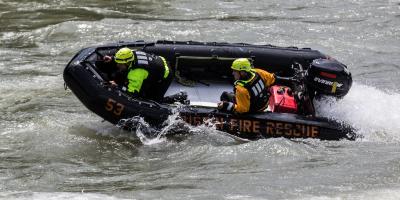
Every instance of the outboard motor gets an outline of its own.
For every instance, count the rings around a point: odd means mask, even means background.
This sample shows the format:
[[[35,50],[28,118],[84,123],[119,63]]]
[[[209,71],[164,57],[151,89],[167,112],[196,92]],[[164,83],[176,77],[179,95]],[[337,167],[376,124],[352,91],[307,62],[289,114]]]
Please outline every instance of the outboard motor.
[[[315,91],[317,95],[328,95],[338,97],[342,97],[346,95],[351,87],[352,83],[352,78],[350,73],[345,65],[335,60],[327,59],[314,59],[307,71],[306,79],[308,84],[311,89]]]

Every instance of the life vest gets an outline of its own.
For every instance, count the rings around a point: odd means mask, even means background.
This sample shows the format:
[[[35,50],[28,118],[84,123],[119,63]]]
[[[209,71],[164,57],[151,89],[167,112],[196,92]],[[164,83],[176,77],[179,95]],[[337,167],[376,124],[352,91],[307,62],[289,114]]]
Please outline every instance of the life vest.
[[[239,85],[245,88],[246,88],[249,93],[250,97],[250,105],[249,112],[256,112],[266,108],[268,105],[269,97],[270,95],[268,89],[260,75],[256,72],[252,72],[254,73],[253,79],[252,77],[249,81],[237,80],[234,85]]]
[[[148,76],[147,81],[152,81],[158,82],[166,78],[168,78],[167,77],[169,73],[169,69],[166,61],[165,58],[151,54],[146,53],[141,51],[134,51],[133,54],[134,52],[135,59],[133,63],[130,67],[132,69],[138,68],[142,68],[148,71],[149,75]]]

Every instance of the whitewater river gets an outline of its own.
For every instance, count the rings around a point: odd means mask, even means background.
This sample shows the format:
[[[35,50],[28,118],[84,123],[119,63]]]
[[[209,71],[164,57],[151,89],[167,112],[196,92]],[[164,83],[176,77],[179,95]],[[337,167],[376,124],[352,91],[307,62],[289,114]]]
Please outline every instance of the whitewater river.
[[[152,0],[0,0],[0,199],[208,199],[400,199],[400,69],[400,1],[394,0],[309,1],[305,0],[271,1],[251,0],[207,0],[201,1],[179,0],[160,1]],[[363,137],[355,141],[337,141],[270,139],[240,144],[210,128],[202,127],[190,128],[190,135],[171,139],[160,138],[154,139],[140,138],[140,132],[127,132],[121,131],[87,110],[71,91],[64,91],[62,74],[64,67],[74,54],[83,47],[119,41],[138,40],[154,41],[159,39],[254,43],[306,47],[317,49],[345,63],[353,74],[353,86],[348,95],[340,102],[317,102],[320,115],[340,119],[354,126]]]

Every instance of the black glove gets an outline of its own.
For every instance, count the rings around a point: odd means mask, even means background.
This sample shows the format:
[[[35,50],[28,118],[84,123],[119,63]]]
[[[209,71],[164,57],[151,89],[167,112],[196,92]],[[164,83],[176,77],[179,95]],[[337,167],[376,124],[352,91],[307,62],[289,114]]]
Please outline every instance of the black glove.
[[[135,91],[134,92],[130,92],[126,91],[126,92],[130,97],[135,98],[139,97],[139,93]]]
[[[218,110],[222,111],[233,112],[234,106],[235,105],[231,102],[223,101],[219,103],[218,106]]]
[[[220,99],[220,101],[223,101],[234,102],[235,98],[235,96],[234,92],[229,92],[225,91],[221,94]]]

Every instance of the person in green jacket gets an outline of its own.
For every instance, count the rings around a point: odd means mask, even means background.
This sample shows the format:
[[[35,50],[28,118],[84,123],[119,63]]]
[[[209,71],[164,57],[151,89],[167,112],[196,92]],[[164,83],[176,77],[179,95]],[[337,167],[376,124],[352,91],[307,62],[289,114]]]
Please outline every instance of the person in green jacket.
[[[107,62],[115,61],[117,70],[111,77],[110,83],[115,86],[116,85],[121,86],[129,94],[134,97],[139,97],[156,101],[170,103],[174,100],[181,100],[174,98],[177,96],[171,97],[164,97],[164,96],[170,85],[173,78],[171,70],[164,57],[151,54],[141,51],[134,51],[126,47],[125,47],[118,50],[113,58],[110,56],[106,56],[102,59]],[[179,98],[186,98],[186,96],[182,97]]]

